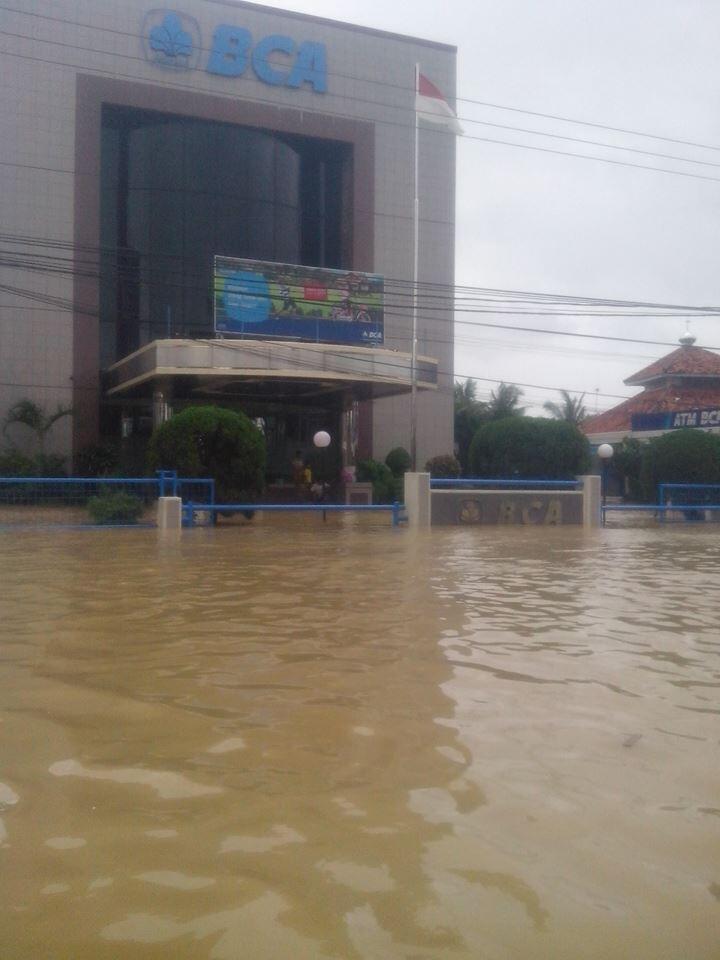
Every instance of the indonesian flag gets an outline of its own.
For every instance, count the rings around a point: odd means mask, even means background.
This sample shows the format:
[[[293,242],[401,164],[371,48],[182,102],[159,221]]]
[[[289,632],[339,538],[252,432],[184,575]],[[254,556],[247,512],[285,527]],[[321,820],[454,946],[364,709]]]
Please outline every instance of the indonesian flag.
[[[463,131],[455,113],[438,88],[426,77],[418,71],[417,76],[416,103],[416,111],[419,119],[424,120],[443,127],[448,131],[460,135]]]

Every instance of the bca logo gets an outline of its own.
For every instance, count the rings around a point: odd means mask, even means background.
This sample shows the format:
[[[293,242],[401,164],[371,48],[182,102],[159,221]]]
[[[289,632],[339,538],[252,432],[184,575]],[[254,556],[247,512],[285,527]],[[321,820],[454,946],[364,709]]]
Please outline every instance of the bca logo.
[[[255,41],[248,29],[221,23],[216,28],[203,66],[206,72],[227,77],[242,77],[250,66],[258,80],[272,86],[282,86],[299,89],[306,85],[316,93],[325,93],[327,88],[326,50],[324,44],[307,41],[297,43],[290,37],[278,34],[267,36]],[[167,10],[153,10],[146,15],[142,35],[146,59],[162,67],[181,71],[197,69],[202,51],[200,28],[191,16]]]
[[[142,33],[146,59],[160,66],[179,71],[192,70],[198,67],[201,50],[201,37],[199,25],[195,19],[187,15],[171,11],[157,9],[149,11],[145,18]]]

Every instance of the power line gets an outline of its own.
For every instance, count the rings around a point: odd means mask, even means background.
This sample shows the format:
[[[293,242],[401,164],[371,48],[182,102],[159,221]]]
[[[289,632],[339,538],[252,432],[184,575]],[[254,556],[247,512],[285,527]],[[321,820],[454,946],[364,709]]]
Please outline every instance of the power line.
[[[554,346],[536,346],[532,348],[533,352],[551,353],[557,355],[591,357],[595,360],[635,359],[652,361],[660,358],[655,356],[607,351],[593,351],[585,349],[565,348]],[[423,344],[464,344],[470,346],[478,345],[527,352],[529,348],[512,340],[496,340],[485,338],[460,337],[456,336],[451,339],[445,338],[423,337]],[[73,313],[74,309],[71,303],[64,307],[58,307],[18,304],[0,303],[0,310],[17,311],[31,311],[35,313]],[[161,320],[140,320],[143,325],[166,327],[168,322]],[[97,317],[101,323],[116,324],[115,318],[101,318],[98,312]],[[498,329],[517,330],[514,326],[503,325]],[[672,346],[672,343],[650,342],[654,345],[663,345]],[[553,331],[552,335],[574,335]],[[598,335],[589,335],[596,339],[607,339]],[[478,326],[470,322],[466,322],[472,326]],[[495,326],[488,324],[483,326]]]
[[[306,353],[314,353],[319,357],[333,356],[337,359],[346,359],[368,363],[374,366],[387,367],[393,370],[406,369],[406,364],[400,365],[389,360],[382,360],[376,356],[360,357],[354,353],[350,354],[342,352],[342,347],[338,346],[338,350],[317,349],[304,342],[303,347]],[[267,344],[256,346],[244,340],[224,340],[223,345],[228,346],[235,346],[248,352],[257,354],[263,352],[267,349]],[[293,357],[292,361],[295,367],[316,370],[315,364]],[[437,374],[451,377],[458,376],[470,377],[470,374],[460,374],[455,371],[441,369],[438,365]],[[562,388],[523,384],[518,383],[517,386],[528,386],[534,389],[551,390],[556,391]],[[272,344],[277,352],[289,348],[286,344],[276,342]],[[471,377],[473,379],[499,383],[508,382],[500,379]],[[614,399],[628,399],[624,395],[602,394],[602,396]],[[196,342],[213,343],[207,338],[195,338]],[[579,393],[584,391],[568,389],[568,393]],[[7,286],[0,284],[0,290],[8,290]],[[43,295],[28,293],[32,296],[40,297]]]
[[[583,390],[564,390],[564,388],[552,387],[505,380],[499,380],[495,378],[480,377],[475,375],[457,374],[455,375],[468,379],[491,383],[504,384],[510,386],[548,391],[557,393],[566,392],[570,394],[578,394],[587,395],[588,391],[587,388]],[[629,396],[608,394],[598,392],[596,395],[611,399],[629,400],[634,398]]]
[[[720,146],[626,128],[544,112],[455,95],[455,101],[530,116],[605,130],[611,132],[714,151],[720,151]],[[80,22],[31,11],[22,10],[0,4],[0,9],[25,16],[101,32],[136,39],[143,39],[140,34],[100,25]],[[406,84],[398,84],[363,76],[352,75],[329,70],[327,75],[358,82],[372,84],[409,93],[414,93],[414,88]],[[110,51],[96,51],[115,56],[129,56]],[[210,52],[212,48],[200,45],[198,49],[202,52]],[[36,37],[24,37],[33,41],[50,42]]]
[[[566,337],[650,346],[677,347],[675,342],[611,336],[613,335],[591,334],[542,328],[524,327],[480,321],[456,320],[454,324],[487,329],[496,329],[520,333],[527,333],[559,337]],[[69,300],[52,307],[39,308],[19,306],[8,304],[0,304],[0,309],[36,309],[48,312],[59,312],[78,313],[95,317],[100,323],[116,324],[116,318],[102,318],[97,310],[78,305]],[[35,299],[42,303],[47,302],[46,295],[7,285],[0,284],[0,289],[20,297]],[[141,325],[166,329],[167,320],[153,320],[149,318],[137,318]],[[421,342],[447,344],[457,343],[457,338],[433,338],[423,337]],[[577,351],[590,355],[595,355],[593,351]],[[708,350],[720,350],[720,347],[707,347]],[[394,339],[407,339],[407,337],[395,337]],[[627,354],[617,354],[617,356],[630,356]],[[435,319],[422,316],[421,319]],[[472,341],[480,343],[486,341]]]
[[[475,320],[456,320],[455,324],[551,336],[568,336],[580,339],[670,347],[676,346],[674,342],[616,336],[605,334],[592,334],[570,331],[560,331],[547,328],[529,327]],[[32,299],[71,312],[82,313],[97,317],[104,323],[117,322],[110,318],[101,318],[97,310],[60,298],[55,298],[23,288],[6,285],[0,286],[5,292]],[[167,321],[138,318],[139,323],[165,329]],[[435,322],[453,322],[451,318],[443,318],[422,313],[419,319]],[[171,285],[166,282],[160,281],[145,281],[145,286],[159,286],[164,289]],[[462,311],[479,314],[486,312],[493,314],[507,312],[493,309],[489,311],[475,310]],[[395,313],[407,308],[407,304],[393,309]],[[76,274],[68,270],[63,275],[72,277]],[[36,272],[49,272],[38,267]],[[402,335],[391,339],[406,339]],[[451,338],[443,342],[453,343]],[[99,274],[94,279],[101,279]],[[706,349],[720,349],[710,347]]]
[[[720,178],[706,175],[595,156],[575,153],[545,147],[465,134],[463,140],[482,142],[580,159],[687,178],[720,183]],[[16,58],[75,69],[88,70],[96,74],[139,81],[145,80],[133,74],[122,74],[116,71],[80,64],[75,64],[7,51],[3,51],[4,55]],[[364,121],[409,130],[414,130],[414,124],[401,123],[376,117],[354,116],[334,111],[318,111],[310,107],[295,108],[307,112],[318,113],[322,116],[355,121]],[[5,161],[0,161],[1,165],[70,174],[75,172],[58,168],[46,168],[36,165]],[[231,96],[213,91],[200,91],[192,85],[166,81],[161,86],[190,90],[197,93],[202,92],[226,98]],[[441,136],[456,136],[454,132],[450,132],[428,126],[424,132]],[[270,104],[277,107],[277,102],[253,96],[249,102]],[[378,101],[366,101],[381,106]],[[87,50],[90,52],[103,53],[103,51]],[[121,54],[107,54],[114,56],[125,56]],[[403,109],[403,105],[398,105],[396,109]]]
[[[424,312],[419,315],[419,319],[435,323],[439,322],[482,327],[496,328],[555,336],[571,336],[581,339],[597,339],[657,346],[676,346],[672,342],[652,340],[644,338],[630,338],[608,335],[591,334],[486,322],[478,320],[469,321],[443,316],[430,315]],[[112,277],[105,278],[100,274],[93,274],[86,272],[76,272],[70,269],[56,270],[49,270],[42,265],[22,267],[31,271],[52,276],[77,277],[112,282]],[[160,287],[163,291],[173,287],[183,292],[201,292],[210,297],[210,290],[203,287],[193,287],[161,280],[151,280],[146,278],[140,282],[141,287]],[[528,311],[505,311],[496,309],[464,308],[455,308],[454,312],[467,313],[478,315],[486,313],[493,315],[528,315]],[[93,308],[85,308],[81,305],[75,306],[72,301],[51,300],[53,304],[81,313],[96,314]],[[408,314],[410,307],[407,303],[395,304],[385,304],[386,311],[390,316]],[[156,321],[148,320],[143,322],[150,323],[158,327],[165,328],[167,321],[160,320]],[[23,288],[13,288],[6,285],[1,288],[10,293]],[[315,305],[314,301],[298,298],[298,302]],[[616,316],[622,318],[624,314],[602,314],[609,317]],[[43,302],[44,294],[35,294],[36,298]],[[587,316],[575,310],[571,315],[578,316]],[[558,311],[558,315],[567,315],[566,311]],[[422,310],[437,309],[423,306]],[[113,322],[102,318],[100,322]],[[677,313],[664,316],[676,317]],[[406,339],[401,336],[394,339]],[[452,339],[445,341],[451,343]]]
[[[630,316],[642,316],[636,312],[640,309],[651,311],[647,316],[660,317],[694,315],[716,315],[720,313],[720,306],[675,304],[638,300],[624,300],[521,290],[462,285],[451,283],[424,281],[416,284],[424,299],[448,300],[447,309],[459,302],[508,303],[518,302],[543,304],[556,303],[563,306],[584,307],[607,307],[612,309],[607,316],[624,316],[616,312],[618,308],[632,309]],[[57,262],[64,270],[66,266],[72,267],[74,276],[76,264],[100,267],[102,254],[125,254],[129,252],[127,247],[78,244],[72,241],[22,235],[0,233],[0,241],[23,246],[34,246],[56,249],[68,253],[78,251],[85,254],[97,254],[97,259],[84,260],[39,253],[12,252],[9,256],[35,258],[39,261]],[[177,270],[165,268],[165,274],[198,277],[203,275],[187,271],[187,257],[162,251],[145,251],[131,250],[133,254],[143,257],[181,261]],[[414,289],[414,281],[384,276],[384,285],[397,297],[411,297],[409,293],[403,293],[402,288]],[[573,309],[572,315],[586,315],[579,309]],[[455,291],[468,295],[460,297],[455,296]],[[502,312],[493,308],[489,312]],[[437,293],[438,289],[449,293]],[[173,286],[165,281],[164,286]]]
[[[510,131],[583,144],[613,150],[618,150],[683,163],[690,163],[720,169],[720,163],[646,150],[639,148],[591,140],[584,138],[537,130],[462,116],[457,119],[463,123],[475,124]],[[90,53],[95,53],[143,63],[147,62],[146,58],[107,50],[100,50],[82,45],[31,36],[0,30],[0,35],[18,39],[23,39]],[[408,105],[357,97],[350,94],[343,94],[341,99],[354,102],[393,109],[408,110]],[[141,40],[141,35],[132,34],[134,38]],[[406,91],[412,88],[401,87]]]

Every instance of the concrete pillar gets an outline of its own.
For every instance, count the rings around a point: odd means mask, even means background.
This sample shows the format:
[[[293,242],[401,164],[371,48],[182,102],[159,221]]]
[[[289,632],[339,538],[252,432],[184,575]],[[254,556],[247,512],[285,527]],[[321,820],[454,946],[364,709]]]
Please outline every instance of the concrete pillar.
[[[601,514],[601,477],[598,475],[584,475],[577,478],[582,483],[583,503],[583,527],[597,527],[601,526],[602,519]]]
[[[172,383],[166,379],[157,383],[153,392],[153,428],[155,429],[172,417],[172,409],[169,402],[172,398]]]
[[[407,472],[404,476],[404,497],[408,520],[408,527],[429,527],[431,523],[431,504],[430,473],[417,473]]]
[[[180,497],[159,497],[158,502],[157,524],[159,530],[180,530],[182,525],[182,501]]]

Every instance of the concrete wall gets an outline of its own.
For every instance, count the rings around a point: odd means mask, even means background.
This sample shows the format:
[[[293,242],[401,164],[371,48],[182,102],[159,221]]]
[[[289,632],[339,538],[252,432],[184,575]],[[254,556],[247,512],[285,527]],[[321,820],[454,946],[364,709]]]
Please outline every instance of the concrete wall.
[[[553,525],[583,524],[583,493],[573,491],[515,491],[433,490],[431,497],[432,506],[431,521],[433,525],[485,526],[502,524]]]
[[[88,287],[73,281],[77,176],[91,192],[98,189],[97,172],[85,167],[76,150],[76,113],[78,78],[84,75],[170,88],[299,111],[309,119],[318,113],[374,122],[373,269],[389,277],[410,282],[412,270],[414,72],[416,63],[452,101],[455,94],[455,55],[451,49],[262,8],[256,5],[174,0],[169,7],[196,19],[204,48],[208,48],[216,26],[227,22],[248,28],[256,39],[275,32],[326,44],[328,61],[328,92],[323,94],[262,84],[249,69],[241,79],[212,75],[203,70],[208,50],[201,51],[200,68],[190,72],[170,71],[146,60],[141,32],[151,0],[22,0],[22,13],[3,11],[3,30],[22,37],[0,36],[4,64],[0,135],[4,165],[0,169],[0,232],[62,243],[53,250],[37,246],[10,248],[66,258],[57,273],[35,272],[4,265],[0,269],[0,282],[54,299],[55,307],[13,292],[0,292],[0,417],[14,401],[27,396],[52,408],[83,395],[94,397],[96,378],[77,374],[78,356],[96,354],[96,319],[80,318],[60,308],[86,296]],[[422,200],[420,250],[421,282],[453,283],[455,138],[430,129],[422,131],[420,154]],[[418,460],[452,451],[452,330],[450,313],[427,320],[421,311],[419,353],[437,357],[441,374],[438,394],[419,396]],[[409,400],[379,400],[373,409],[374,454],[381,458],[395,445],[409,446]],[[389,301],[386,317],[386,346],[410,352],[410,287]],[[60,422],[50,445],[69,453],[69,421]],[[82,415],[91,418],[92,401]]]
[[[512,525],[518,524],[537,526],[574,524],[592,528],[601,526],[601,499],[600,478],[597,474],[577,477],[578,488],[525,490],[513,488],[432,488],[429,473],[407,472],[404,478],[405,503],[409,526],[426,527],[432,525],[465,526]]]

